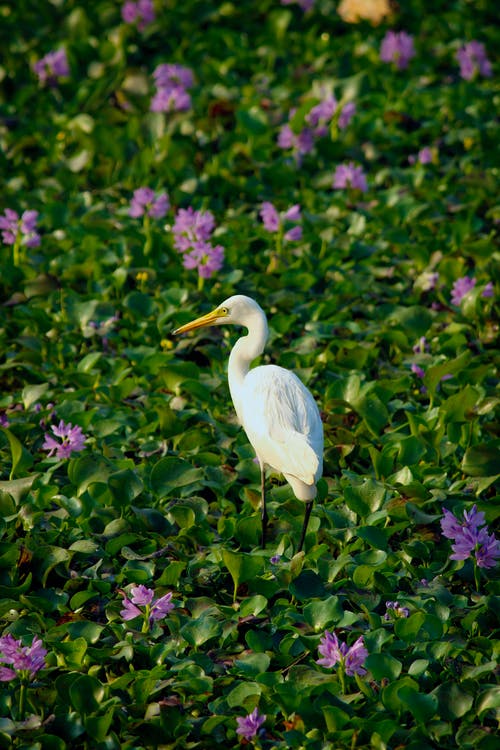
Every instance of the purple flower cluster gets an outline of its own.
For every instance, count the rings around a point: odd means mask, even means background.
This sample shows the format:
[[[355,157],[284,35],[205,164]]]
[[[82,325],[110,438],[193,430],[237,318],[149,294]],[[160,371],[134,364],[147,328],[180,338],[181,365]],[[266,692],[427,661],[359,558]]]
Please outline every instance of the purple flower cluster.
[[[210,241],[215,225],[213,214],[209,211],[195,211],[190,207],[186,209],[181,209],[177,212],[172,230],[174,235],[174,246],[183,256],[183,264],[185,268],[190,269],[197,268],[199,276],[203,279],[211,277],[213,273],[221,269],[224,261],[224,248],[220,245],[213,246]]]
[[[415,55],[414,43],[412,36],[403,31],[397,32],[389,30],[382,41],[380,51],[380,58],[383,62],[390,63],[394,63],[398,69],[403,69],[407,67],[409,62]]]
[[[414,164],[417,162],[423,165],[428,164],[433,162],[435,158],[436,149],[426,146],[421,149],[418,153],[417,156],[411,155],[407,158],[410,164]]]
[[[47,456],[50,458],[55,454],[56,458],[69,458],[73,452],[81,451],[84,447],[86,437],[83,433],[81,428],[77,424],[73,427],[71,423],[65,423],[62,419],[58,424],[51,427],[52,432],[62,440],[59,442],[48,433],[45,433],[45,439],[42,448],[49,451]]]
[[[38,77],[41,83],[47,83],[52,86],[56,85],[59,78],[68,77],[70,73],[66,52],[62,47],[61,49],[50,51],[33,65],[33,70]]]
[[[452,304],[459,306],[463,298],[475,287],[476,283],[476,279],[465,276],[458,279],[454,282],[452,289],[451,296],[451,300]]]
[[[17,677],[19,673],[23,673],[33,679],[37,672],[45,666],[45,657],[47,653],[41,640],[34,635],[30,646],[23,646],[22,641],[14,638],[11,634],[7,635],[0,637],[0,681],[5,682],[9,681]]]
[[[236,722],[237,720],[238,727],[236,731],[238,735],[239,735],[247,740],[250,740],[256,736],[261,726],[266,721],[266,715],[260,715],[256,707],[250,714],[245,717],[237,717]]]
[[[39,246],[41,241],[40,236],[36,230],[38,212],[33,210],[25,210],[21,216],[14,210],[7,208],[0,217],[0,229],[2,233],[3,243],[13,245],[20,239],[23,246],[30,247],[35,247]]]
[[[487,57],[484,45],[476,40],[472,40],[471,42],[467,43],[457,51],[456,58],[460,66],[460,74],[463,79],[467,80],[471,80],[478,74],[485,77],[492,77],[492,67],[490,62]]]
[[[159,64],[153,73],[156,87],[157,90],[151,102],[150,109],[154,112],[162,112],[185,111],[189,110],[191,106],[191,98],[187,90],[194,85],[194,77],[192,71],[188,68],[184,66],[175,64]]]
[[[361,166],[355,166],[353,162],[346,164],[341,164],[336,167],[333,179],[333,187],[336,189],[356,189],[366,193],[368,188],[366,176]]]
[[[355,674],[362,675],[366,674],[366,670],[363,665],[368,655],[368,652],[364,645],[363,636],[360,636],[350,648],[346,643],[340,643],[335,633],[326,630],[317,651],[323,658],[316,660],[317,664],[330,668],[340,663],[348,677]]]
[[[262,205],[260,212],[261,217],[265,228],[268,232],[275,233],[282,231],[288,221],[294,223],[301,221],[301,214],[300,207],[297,203],[291,207],[285,212],[280,214],[272,203],[265,201]],[[283,236],[285,241],[299,241],[302,237],[302,228],[297,225],[287,230]]]
[[[125,23],[133,24],[136,23],[139,30],[143,31],[146,26],[155,21],[155,13],[152,0],[138,0],[136,3],[131,0],[127,0],[122,6],[121,13],[122,18]]]
[[[134,191],[133,197],[130,204],[129,215],[133,218],[137,218],[145,214],[156,219],[160,219],[164,217],[170,207],[170,203],[167,193],[163,192],[158,194],[149,187],[140,187]]]
[[[500,543],[493,534],[489,534],[488,529],[485,525],[485,517],[483,511],[478,511],[475,504],[470,511],[463,511],[463,521],[459,520],[448,510],[444,508],[444,515],[440,522],[443,536],[453,541],[452,549],[453,553],[449,558],[453,560],[464,560],[474,555],[477,566],[481,568],[490,568],[495,566],[500,555]]]
[[[476,278],[464,276],[456,280],[452,286],[451,299],[452,304],[459,306],[464,297],[471,291],[473,290],[477,282]],[[488,282],[485,286],[481,294],[482,297],[486,298],[490,298],[494,296],[493,282]]]
[[[386,612],[384,616],[384,620],[390,620],[394,618],[407,618],[409,615],[409,609],[405,607],[400,606],[398,601],[390,601],[386,603]]]
[[[172,593],[170,592],[160,598],[154,599],[154,590],[148,588],[143,585],[139,585],[131,587],[131,600],[123,592],[123,609],[119,612],[125,622],[138,617],[146,617],[150,626],[156,620],[164,619],[174,607],[172,600]]]
[[[315,139],[328,135],[330,124],[335,117],[340,130],[347,128],[356,110],[356,105],[352,102],[348,102],[341,107],[332,93],[327,93],[322,100],[313,106],[305,118],[308,125],[296,133],[290,123],[296,114],[296,109],[292,109],[289,114],[289,122],[282,126],[278,135],[278,145],[285,150],[292,149],[298,157],[310,152],[314,146]]]

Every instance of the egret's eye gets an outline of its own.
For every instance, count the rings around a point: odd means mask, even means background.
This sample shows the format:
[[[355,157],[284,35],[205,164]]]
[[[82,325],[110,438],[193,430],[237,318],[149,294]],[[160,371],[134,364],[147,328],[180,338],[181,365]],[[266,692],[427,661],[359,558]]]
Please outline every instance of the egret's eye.
[[[228,308],[227,307],[223,307],[221,308],[221,312],[223,315],[227,315],[229,312]]]

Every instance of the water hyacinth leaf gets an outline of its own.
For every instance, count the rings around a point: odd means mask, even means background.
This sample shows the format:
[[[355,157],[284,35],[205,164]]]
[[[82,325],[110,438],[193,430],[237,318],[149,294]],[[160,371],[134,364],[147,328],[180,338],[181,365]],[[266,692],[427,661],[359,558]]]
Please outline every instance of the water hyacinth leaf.
[[[427,695],[414,690],[404,685],[398,692],[398,696],[407,707],[418,723],[425,724],[436,714],[438,707],[438,700],[436,696],[431,694]]]
[[[384,529],[374,526],[366,526],[357,528],[357,535],[366,541],[373,547],[376,549],[386,551],[388,547],[388,541],[392,533],[391,529]]]
[[[96,455],[87,455],[70,460],[68,467],[68,476],[70,480],[77,488],[77,495],[80,496],[93,484],[98,483],[106,484],[109,476],[112,470],[108,463],[100,456]]]
[[[25,447],[21,443],[15,435],[7,428],[0,426],[0,433],[4,435],[10,448],[12,462],[10,471],[9,480],[12,481],[17,473],[23,473],[32,466],[34,461],[33,457]]]
[[[115,709],[111,707],[105,714],[98,716],[87,716],[84,721],[85,728],[89,735],[97,742],[103,742],[105,741],[114,718]]]
[[[234,596],[236,597],[237,590],[240,584],[253,579],[258,573],[263,571],[264,565],[264,558],[261,556],[255,556],[240,552],[240,553],[225,549],[222,554],[223,561],[231,576],[234,586]]]
[[[325,599],[312,601],[305,606],[303,612],[305,620],[313,627],[316,632],[323,630],[336,624],[342,620],[344,613],[339,597],[335,596],[330,596]]]
[[[42,384],[31,385],[27,385],[23,388],[21,396],[23,401],[24,408],[28,410],[38,402],[46,392],[49,388],[49,383],[40,383]]]
[[[222,629],[220,622],[209,614],[203,614],[200,618],[193,619],[185,624],[181,629],[181,634],[186,641],[192,646],[197,648],[212,639],[220,636]]]
[[[179,504],[174,506],[170,509],[169,514],[177,525],[182,529],[189,529],[195,524],[196,520],[195,514],[192,508],[188,506]]]
[[[96,712],[99,708],[105,696],[105,691],[104,687],[98,679],[90,675],[81,674],[70,684],[68,694],[70,702],[74,709],[80,714],[84,716]]]
[[[438,686],[432,694],[438,699],[440,715],[445,720],[453,720],[458,719],[465,715],[471,708],[475,699],[471,694],[454,682],[445,682]]]
[[[385,679],[392,680],[397,680],[401,674],[402,664],[399,660],[386,653],[379,654],[370,654],[365,661],[365,666],[371,673],[374,679],[378,681]]]
[[[484,713],[491,712],[497,712],[500,708],[500,686],[492,686],[482,692],[478,698],[476,704],[477,715],[481,718]]]
[[[271,659],[269,655],[264,653],[257,653],[255,654],[248,654],[243,658],[235,660],[234,665],[236,672],[242,676],[250,678],[255,678],[260,674],[266,672],[270,664]]]
[[[203,478],[203,469],[194,467],[186,460],[171,456],[167,456],[159,460],[153,467],[150,479],[152,489],[158,497],[162,498],[184,487],[199,483]]]
[[[311,570],[303,570],[290,584],[289,589],[292,594],[300,600],[305,600],[312,597],[314,598],[326,596],[326,590],[323,582],[320,576]]]
[[[250,681],[238,683],[229,693],[227,696],[227,702],[229,707],[231,708],[253,706],[258,700],[261,694],[262,688],[258,683]]]
[[[142,481],[136,472],[129,468],[110,474],[108,480],[108,486],[113,497],[116,503],[121,506],[127,506],[141,494],[143,487]]]
[[[462,461],[462,470],[468,475],[474,477],[491,477],[499,474],[500,466],[500,446],[489,444],[470,446],[465,452]]]
[[[87,643],[85,639],[80,637],[78,637],[71,641],[61,642],[53,644],[53,650],[57,653],[62,664],[70,669],[81,670],[87,649]]]
[[[61,547],[57,547],[53,545],[41,545],[35,552],[33,556],[33,560],[37,565],[37,573],[40,577],[43,586],[46,585],[48,577],[55,568],[60,565],[66,570],[69,563],[72,558],[72,554],[67,550]]]

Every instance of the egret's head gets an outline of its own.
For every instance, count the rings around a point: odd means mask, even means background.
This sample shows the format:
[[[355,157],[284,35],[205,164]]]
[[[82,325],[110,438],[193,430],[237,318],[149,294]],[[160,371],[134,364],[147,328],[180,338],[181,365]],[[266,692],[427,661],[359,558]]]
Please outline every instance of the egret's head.
[[[265,317],[264,313],[258,304],[252,298],[242,295],[234,295],[224,301],[214,310],[180,327],[173,331],[174,334],[181,334],[201,327],[214,325],[229,324],[234,324],[248,326],[249,321],[255,316],[261,317]]]

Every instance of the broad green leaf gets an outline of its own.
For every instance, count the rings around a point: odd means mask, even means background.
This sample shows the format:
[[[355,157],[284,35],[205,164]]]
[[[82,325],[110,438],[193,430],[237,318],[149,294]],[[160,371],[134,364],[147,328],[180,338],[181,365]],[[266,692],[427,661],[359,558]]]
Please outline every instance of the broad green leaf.
[[[71,704],[78,713],[84,716],[96,712],[99,708],[105,694],[104,687],[98,679],[86,674],[81,674],[70,684],[68,695]]]
[[[153,467],[151,474],[151,488],[156,495],[161,498],[176,492],[180,487],[184,487],[199,482],[203,479],[203,470],[200,468],[195,468],[186,460],[172,456],[168,456],[159,460]]]
[[[475,477],[491,477],[500,473],[500,448],[495,444],[484,444],[468,447],[462,459],[462,469],[467,475]]]
[[[32,466],[34,459],[33,457],[10,430],[5,427],[0,426],[0,431],[7,439],[11,453],[11,466],[9,478],[12,481],[17,473],[23,473]]]

